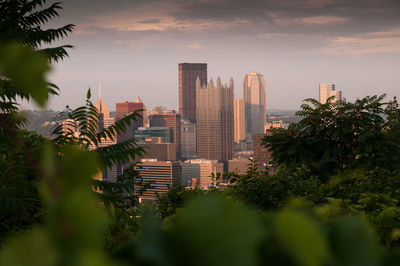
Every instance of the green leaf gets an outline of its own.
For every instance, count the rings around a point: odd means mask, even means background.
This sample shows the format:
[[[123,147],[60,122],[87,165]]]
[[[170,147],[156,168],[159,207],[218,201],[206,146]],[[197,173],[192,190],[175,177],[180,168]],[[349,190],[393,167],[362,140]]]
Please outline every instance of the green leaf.
[[[22,92],[29,94],[32,99],[41,107],[44,107],[48,99],[49,89],[46,80],[46,73],[51,69],[45,57],[31,49],[14,43],[9,44],[4,44],[0,45],[0,73],[21,89]]]
[[[330,235],[332,246],[332,250],[339,265],[346,266],[356,265],[371,266],[379,265],[378,260],[378,253],[379,249],[377,243],[376,238],[372,230],[367,223],[360,218],[347,216],[338,219],[333,225]]]
[[[316,223],[302,213],[300,213],[289,211],[282,211],[278,216],[276,221],[278,242],[281,248],[289,254],[299,265],[308,266],[318,266],[323,265],[328,260],[330,255],[327,242],[322,232],[317,223]]]
[[[90,87],[87,92],[87,99],[90,99],[91,97],[91,92]]]
[[[48,266],[57,265],[57,256],[55,251],[49,240],[47,235],[43,232],[36,229],[29,233],[14,239],[10,240],[5,247],[1,250],[0,255],[0,265],[37,266]]]
[[[232,201],[224,199],[220,197],[209,195],[205,197],[199,197],[178,212],[167,233],[168,237],[168,246],[171,253],[175,254],[175,261],[172,265],[206,265],[210,266],[215,265],[228,265],[232,266],[237,265],[255,265],[258,261],[257,255],[265,232],[260,220],[252,211]]]

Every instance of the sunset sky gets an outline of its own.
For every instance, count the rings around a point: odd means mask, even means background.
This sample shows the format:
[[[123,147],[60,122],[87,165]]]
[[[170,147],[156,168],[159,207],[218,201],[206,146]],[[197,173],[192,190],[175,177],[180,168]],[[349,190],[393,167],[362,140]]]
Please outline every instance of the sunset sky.
[[[297,109],[304,98],[318,98],[318,83],[334,83],[347,99],[351,100],[368,95],[387,93],[389,97],[400,96],[400,0],[394,0],[246,0],[207,0],[193,1],[189,0],[135,1],[121,0],[105,1],[69,0],[64,2],[61,15],[51,26],[73,23],[77,26],[76,31],[59,43],[75,45],[68,58],[55,66],[50,78],[61,88],[60,96],[53,99],[48,107],[59,111],[66,105],[76,107],[84,103],[86,92],[90,85],[96,101],[98,94],[98,83],[102,84],[102,96],[110,110],[115,110],[115,102],[134,101],[139,95],[149,109],[162,103],[172,109],[178,109],[178,62],[208,63],[208,77],[216,79],[219,75],[224,83],[233,77],[235,84],[235,98],[241,98],[243,93],[243,80],[246,73],[256,71],[264,75],[267,88],[267,108]]]

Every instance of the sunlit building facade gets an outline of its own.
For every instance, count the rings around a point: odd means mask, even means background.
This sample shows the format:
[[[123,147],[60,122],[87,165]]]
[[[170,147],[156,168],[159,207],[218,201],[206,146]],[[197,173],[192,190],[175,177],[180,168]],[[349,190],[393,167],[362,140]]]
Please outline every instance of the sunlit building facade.
[[[169,186],[176,182],[177,183],[181,183],[180,172],[180,163],[172,161],[159,161],[155,159],[142,159],[140,166],[136,166],[135,168],[139,173],[145,183],[151,183],[151,188],[146,189],[146,191],[140,196],[139,200],[142,202],[148,201],[152,201],[156,200],[156,193],[160,194],[164,194],[168,192]]]
[[[181,114],[176,113],[174,110],[152,110],[149,116],[148,115],[150,127],[167,127],[171,128],[172,132],[172,141],[175,145],[176,153],[176,157],[179,161],[181,157]]]
[[[245,109],[245,104],[244,99],[234,99],[234,142],[238,143],[246,138],[246,128]]]
[[[334,96],[334,98],[333,102],[335,102],[339,100],[342,100],[342,91],[337,91],[335,87],[335,84],[320,84],[319,87],[319,102],[322,104],[326,103],[327,99],[330,97]]]
[[[102,130],[107,128],[115,123],[115,119],[114,118],[110,116],[110,113],[108,108],[105,104],[102,98],[99,98],[96,103],[95,106],[97,109],[99,113],[99,131],[103,131]],[[117,170],[117,166],[116,165],[106,169],[102,174],[102,176],[103,177],[97,178],[102,180],[107,181],[115,182],[118,174]],[[104,147],[116,144],[117,142],[117,138],[112,139],[108,137],[104,138],[102,138],[100,144],[97,146],[102,147]]]
[[[192,123],[188,120],[182,120],[181,125],[181,154],[182,158],[187,159],[192,159],[196,158],[196,124]]]
[[[245,103],[246,129],[246,133],[250,136],[259,133],[263,133],[264,129],[264,124],[266,120],[266,87],[264,77],[262,74],[256,72],[252,72],[245,75],[243,86],[243,95]]]
[[[182,178],[182,184],[185,186],[193,186],[193,179],[195,179],[198,186],[203,188],[207,188],[211,186],[216,185],[217,182],[216,177],[218,173],[222,175],[223,171],[223,163],[217,161],[217,160],[196,159],[192,160],[188,160],[181,164],[182,174],[181,172]],[[214,178],[211,176],[214,175]]]
[[[203,158],[211,160],[226,161],[232,159],[234,134],[233,103],[234,99],[233,79],[230,80],[230,84],[222,85],[221,81],[218,77],[215,87],[212,78],[207,85],[201,86],[200,79],[197,79],[196,85],[197,101],[196,110],[197,123],[196,128],[197,158]]]
[[[131,102],[125,101],[127,102],[116,103],[116,119],[117,121],[134,112],[139,110],[143,110],[144,108],[143,102],[141,101],[139,97],[138,96],[135,102]],[[139,111],[141,112],[139,113],[142,117],[137,117],[137,121],[131,121],[131,125],[123,132],[119,135],[118,136],[118,142],[122,142],[127,140],[133,137],[135,132],[139,127],[143,127],[144,123],[143,119],[143,111]]]

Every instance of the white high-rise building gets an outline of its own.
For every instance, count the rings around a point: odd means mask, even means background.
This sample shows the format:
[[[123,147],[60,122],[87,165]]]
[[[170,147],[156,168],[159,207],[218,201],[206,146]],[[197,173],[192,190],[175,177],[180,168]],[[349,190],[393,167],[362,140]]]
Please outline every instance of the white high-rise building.
[[[325,104],[328,98],[334,96],[334,98],[333,102],[340,100],[342,100],[342,91],[336,91],[335,86],[335,84],[320,84],[319,87],[319,101],[321,104]]]
[[[259,133],[263,133],[264,129],[264,124],[266,120],[266,87],[264,77],[262,74],[255,72],[246,74],[244,79],[243,88],[243,95],[245,103],[246,123],[246,133],[250,135]]]

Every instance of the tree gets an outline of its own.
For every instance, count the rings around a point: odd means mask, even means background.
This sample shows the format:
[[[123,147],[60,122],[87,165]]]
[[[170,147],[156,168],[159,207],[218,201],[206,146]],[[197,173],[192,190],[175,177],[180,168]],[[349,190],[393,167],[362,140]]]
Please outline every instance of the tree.
[[[39,200],[38,187],[40,172],[38,168],[38,161],[41,153],[40,148],[45,140],[34,133],[20,130],[21,125],[26,121],[18,112],[18,105],[16,101],[21,99],[33,101],[41,107],[45,105],[50,94],[56,94],[57,87],[46,80],[46,74],[50,69],[50,62],[56,62],[67,56],[67,49],[73,47],[69,45],[50,47],[53,42],[64,37],[73,30],[74,25],[70,24],[60,28],[52,29],[42,29],[43,25],[59,15],[60,3],[55,3],[43,10],[46,0],[1,0],[0,5],[0,138],[0,164],[3,166],[0,171],[0,187],[1,195],[0,206],[2,233],[1,238],[6,232],[11,233],[23,229],[27,229],[34,223],[41,221],[41,214],[42,207]],[[44,45],[49,48],[40,49]]]
[[[59,10],[61,10],[61,4],[57,2],[44,9],[46,0],[1,0],[0,5],[0,41],[1,49],[8,49],[8,57],[17,56],[15,45],[17,43],[23,46],[35,50],[49,62],[57,62],[68,56],[67,49],[73,47],[69,45],[41,48],[44,45],[49,46],[54,42],[65,37],[72,32],[75,26],[70,24],[58,28],[42,29],[42,25],[59,16]],[[29,84],[24,84],[11,82],[7,73],[2,72],[3,76],[0,76],[0,110],[7,113],[17,111],[17,105],[15,101],[19,98],[29,101],[33,98],[39,105],[43,105],[45,97],[48,97],[47,92],[51,94],[57,94],[58,88],[53,84],[46,82],[47,93],[42,90],[29,90]],[[30,57],[24,58],[21,53],[20,61],[29,61]],[[22,70],[17,72],[25,75],[29,73]],[[41,97],[35,97],[32,93],[40,93]],[[30,72],[37,71],[35,68],[30,68]],[[26,67],[23,63],[19,66]]]
[[[358,165],[367,164],[373,166],[381,166],[393,170],[398,169],[400,165],[398,150],[400,146],[400,141],[392,136],[396,128],[386,123],[384,116],[389,110],[385,111],[384,106],[393,106],[394,102],[384,103],[385,95],[361,98],[352,103],[341,101],[333,102],[332,96],[324,105],[313,99],[305,99],[306,103],[301,106],[302,110],[295,114],[304,118],[299,123],[291,124],[288,129],[273,129],[269,131],[273,134],[264,138],[263,142],[272,152],[273,158],[276,164],[294,168],[304,165],[310,168],[314,174],[325,180],[334,173],[345,169],[352,169]]]

